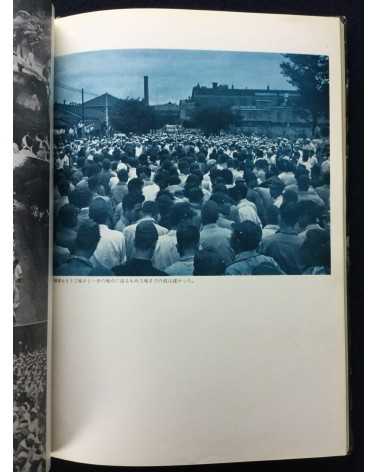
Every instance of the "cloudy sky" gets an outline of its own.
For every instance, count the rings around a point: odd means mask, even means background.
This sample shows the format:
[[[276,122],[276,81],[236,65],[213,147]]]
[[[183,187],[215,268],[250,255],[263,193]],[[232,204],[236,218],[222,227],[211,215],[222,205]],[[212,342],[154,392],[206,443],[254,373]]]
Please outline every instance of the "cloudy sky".
[[[284,58],[280,54],[264,53],[229,52],[182,50],[111,50],[81,53],[58,57],[55,61],[55,80],[59,85],[55,91],[55,101],[81,101],[81,88],[89,92],[85,100],[93,97],[89,93],[99,95],[106,92],[120,98],[133,97],[131,98],[143,97],[143,75],[149,75],[150,104],[165,103],[169,101],[176,102],[191,95],[192,87],[198,83],[209,86],[214,82],[231,85],[237,88],[266,88],[267,84],[271,88],[292,89],[280,72],[280,64]]]

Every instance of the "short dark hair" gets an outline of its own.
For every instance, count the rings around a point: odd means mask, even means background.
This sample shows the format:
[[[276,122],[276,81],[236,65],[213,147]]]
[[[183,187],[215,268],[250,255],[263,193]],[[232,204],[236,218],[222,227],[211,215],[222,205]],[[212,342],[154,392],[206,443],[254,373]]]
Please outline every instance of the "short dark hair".
[[[158,207],[156,202],[152,201],[145,201],[142,207],[142,212],[146,215],[156,216],[158,213]]]
[[[311,229],[306,232],[305,239],[301,247],[300,252],[303,264],[307,267],[318,266],[323,266],[329,269],[331,264],[330,239],[330,234],[328,231],[321,229]]]
[[[128,181],[128,190],[131,194],[133,192],[137,193],[141,193],[143,189],[144,183],[142,179],[138,178],[134,178]]]
[[[77,223],[77,217],[78,211],[76,207],[74,205],[70,204],[66,204],[60,208],[58,215],[58,222],[67,228],[72,228],[76,227]]]
[[[96,190],[99,184],[99,182],[98,175],[95,175],[88,178],[88,187],[92,192]]]
[[[203,199],[204,195],[204,194],[201,188],[197,187],[192,187],[188,189],[185,192],[186,197],[188,198],[191,203],[201,203]]]
[[[233,231],[231,241],[233,248],[239,252],[255,250],[258,246],[261,240],[262,235],[262,231],[261,226],[251,221],[247,220],[240,223],[236,223],[233,227]]]
[[[308,176],[308,175],[303,174],[303,175],[298,176],[297,180],[298,188],[301,191],[307,191],[310,185],[310,180]]]
[[[144,175],[148,178],[152,177],[151,176],[151,169],[146,165],[141,165],[137,167],[136,172],[138,178],[142,178],[143,174]]]
[[[100,233],[98,224],[91,220],[86,220],[79,227],[75,243],[75,248],[78,249],[89,251],[93,253],[97,246],[100,239]]]
[[[302,200],[297,203],[298,218],[302,218],[305,217],[309,222],[314,223],[316,222],[321,213],[321,209],[319,205],[315,202],[311,200]]]
[[[204,225],[209,224],[216,223],[219,217],[219,210],[218,206],[216,202],[212,200],[209,200],[204,204],[202,208],[201,215],[202,222]]]
[[[199,229],[195,226],[191,224],[185,223],[187,222],[183,222],[178,225],[176,234],[178,249],[179,254],[184,250],[198,247],[200,236]]]
[[[122,200],[122,208],[124,212],[132,210],[137,204],[140,204],[144,202],[145,198],[143,194],[139,193],[129,193],[125,195],[124,196]]]
[[[177,227],[180,222],[191,219],[193,216],[193,212],[188,202],[179,202],[179,203],[175,203],[172,207],[170,211],[170,216],[169,216],[171,227]]]
[[[221,258],[215,251],[209,249],[205,249],[199,251],[194,258],[194,266],[193,275],[200,276],[209,276],[224,275],[225,271],[225,265]]]
[[[294,226],[297,223],[298,219],[298,210],[297,203],[287,202],[289,203],[283,203],[280,208],[280,216],[282,221],[286,224],[290,226]]]
[[[70,193],[68,197],[69,198],[69,202],[71,203],[78,208],[84,208],[88,207],[92,199],[92,195],[91,191],[87,188],[83,187],[85,188],[77,188],[75,189],[71,192]]]
[[[153,249],[156,245],[158,238],[158,233],[154,224],[150,221],[143,221],[138,223],[136,228],[134,244],[136,249],[145,250]]]
[[[117,171],[117,176],[120,182],[127,182],[129,173],[127,169],[123,168],[121,168],[121,169]]]
[[[99,224],[105,224],[110,216],[108,203],[102,198],[98,197],[93,200],[89,208],[89,217],[94,221]]]

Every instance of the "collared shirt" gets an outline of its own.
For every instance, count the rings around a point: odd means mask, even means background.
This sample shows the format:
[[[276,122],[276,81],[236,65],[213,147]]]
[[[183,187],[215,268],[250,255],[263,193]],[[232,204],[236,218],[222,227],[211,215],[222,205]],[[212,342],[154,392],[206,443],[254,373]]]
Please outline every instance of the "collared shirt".
[[[176,245],[177,245],[176,230],[170,230],[167,234],[160,236],[157,243],[152,261],[153,265],[160,270],[164,270],[175,262],[179,260],[180,257],[178,253]]]
[[[185,276],[189,275],[193,275],[194,265],[194,256],[183,256],[185,257],[180,257],[180,260],[171,265],[165,269],[165,271],[168,275]]]
[[[244,251],[236,255],[233,263],[226,268],[225,275],[259,275],[262,273],[268,275],[276,274],[281,275],[284,273],[273,258],[260,254],[255,250],[251,251]],[[260,266],[261,272],[259,269]]]
[[[136,228],[139,223],[143,221],[151,221],[154,225],[158,233],[158,236],[162,236],[168,233],[168,229],[161,226],[151,217],[146,216],[140,219],[135,223],[124,228],[123,233],[125,239],[126,247],[126,255],[127,259],[131,259],[134,255],[135,249],[135,244],[134,246]]]
[[[230,242],[232,233],[230,229],[220,227],[215,223],[211,224],[205,225],[200,233],[200,244],[203,249],[207,249],[214,250],[220,257],[225,265],[229,265],[233,260],[234,255],[231,246]]]
[[[109,229],[106,225],[99,225],[100,233],[100,240],[94,253],[91,260],[94,266],[102,266],[110,270],[117,265],[123,264],[126,260],[126,250],[125,239],[122,233],[118,231]]]
[[[276,233],[266,237],[261,244],[260,253],[272,257],[286,274],[292,275],[301,274],[302,272],[302,263],[300,257],[300,249],[302,244],[302,240],[294,230],[286,231],[278,230]]]

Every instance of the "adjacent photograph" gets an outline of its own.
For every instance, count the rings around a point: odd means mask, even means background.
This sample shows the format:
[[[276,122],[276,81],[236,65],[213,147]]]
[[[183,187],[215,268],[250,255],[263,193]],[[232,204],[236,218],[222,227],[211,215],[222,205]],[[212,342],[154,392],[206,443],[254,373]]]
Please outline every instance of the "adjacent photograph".
[[[13,0],[13,117],[14,121],[13,136],[13,453],[14,471],[29,471],[44,472],[46,468],[47,351],[49,244],[50,120],[49,116],[51,48],[51,2],[42,0]]]
[[[94,51],[55,57],[54,128],[54,276],[129,277],[301,275],[327,275],[331,273],[331,250],[329,110],[329,61],[327,56],[282,53],[242,52],[189,50],[127,49]]]

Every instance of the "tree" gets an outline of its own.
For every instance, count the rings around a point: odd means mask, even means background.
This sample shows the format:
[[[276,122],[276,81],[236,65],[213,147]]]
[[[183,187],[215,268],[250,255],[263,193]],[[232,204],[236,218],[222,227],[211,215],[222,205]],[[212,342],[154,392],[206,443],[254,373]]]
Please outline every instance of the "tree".
[[[221,106],[210,106],[208,107],[202,107],[195,111],[193,116],[192,121],[193,126],[199,128],[207,134],[218,133],[222,130],[228,129],[231,125],[236,123],[237,119],[236,115],[232,112],[230,108],[225,107]]]
[[[329,113],[329,61],[327,56],[295,54],[285,54],[284,56],[287,60],[281,63],[281,74],[286,77],[289,83],[299,90],[300,96],[297,101],[297,106],[311,114],[313,133],[317,126],[319,117],[324,116],[328,117]]]
[[[110,121],[113,129],[117,131],[126,133],[131,132],[142,133],[150,131],[152,129],[156,129],[157,125],[157,118],[153,108],[146,105],[142,100],[136,99],[126,99],[111,109],[110,117]]]

